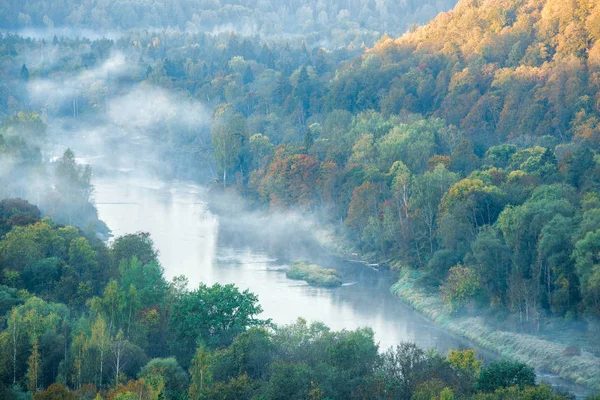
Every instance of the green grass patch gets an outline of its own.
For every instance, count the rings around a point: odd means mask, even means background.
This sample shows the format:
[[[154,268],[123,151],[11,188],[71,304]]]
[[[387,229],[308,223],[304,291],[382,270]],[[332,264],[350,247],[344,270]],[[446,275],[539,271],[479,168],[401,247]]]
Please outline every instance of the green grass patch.
[[[452,317],[439,297],[435,294],[425,290],[416,284],[420,276],[420,272],[406,268],[400,270],[398,282],[392,286],[391,292],[397,296],[404,302],[423,314],[443,328],[453,333],[467,338],[481,347],[491,350],[504,357],[523,362],[535,368],[545,371],[553,372],[561,377],[589,387],[595,390],[600,390],[600,358],[588,351],[581,351],[580,355],[565,356],[564,352],[567,345],[529,334],[498,330],[487,324],[483,317]]]
[[[325,268],[315,264],[310,264],[309,262],[301,260],[295,260],[286,272],[286,277],[295,280],[305,280],[310,286],[329,287],[337,287],[342,285],[342,281],[337,270]]]

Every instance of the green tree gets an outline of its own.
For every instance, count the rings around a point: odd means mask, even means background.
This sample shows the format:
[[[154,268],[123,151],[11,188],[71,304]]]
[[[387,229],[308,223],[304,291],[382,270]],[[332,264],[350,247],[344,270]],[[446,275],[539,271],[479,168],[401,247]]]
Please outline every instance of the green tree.
[[[269,164],[269,159],[273,152],[273,146],[268,136],[258,133],[250,136],[250,152],[252,156],[252,165],[253,169],[259,169],[264,168]]]
[[[32,350],[31,354],[27,362],[28,367],[27,374],[27,387],[30,392],[34,393],[38,390],[40,383],[39,381],[41,373],[41,362],[39,348],[38,344],[37,339],[34,339]]]
[[[227,176],[239,171],[244,175],[246,149],[248,138],[248,130],[245,119],[241,114],[232,112],[230,105],[219,107],[215,112],[212,131],[212,144],[217,165],[222,172],[223,186],[227,187]]]
[[[451,268],[447,278],[441,289],[446,304],[452,312],[457,312],[469,301],[475,297],[480,291],[480,279],[477,273],[474,269],[457,264],[457,265]]]
[[[498,389],[516,386],[523,388],[527,386],[535,386],[535,379],[536,377],[534,369],[522,363],[513,361],[501,360],[501,361],[492,363],[488,366],[483,368],[478,378],[477,386],[478,390],[486,392],[493,392]]]
[[[91,342],[91,346],[95,348],[98,354],[99,371],[97,380],[99,389],[103,387],[103,377],[105,373],[104,367],[106,354],[110,348],[111,338],[110,333],[103,318],[100,315],[96,320],[92,327],[90,340]]]
[[[433,255],[435,248],[438,208],[440,203],[447,190],[457,181],[458,175],[449,171],[442,165],[438,165],[431,171],[426,172],[422,175],[415,175],[412,184],[411,209],[415,211],[417,220],[419,224],[416,228],[420,230],[416,236],[425,238],[430,255]]]
[[[164,389],[163,390],[167,399],[177,399],[182,397],[186,392],[188,385],[188,378],[186,373],[177,362],[176,359],[171,357],[172,358],[157,358],[152,360],[142,368],[139,374],[139,378],[147,382],[161,381]]]
[[[197,400],[205,398],[208,390],[212,385],[212,375],[211,364],[212,362],[211,355],[207,348],[201,343],[197,348],[189,370],[190,379],[190,383],[188,391],[189,398],[192,400]]]
[[[98,271],[97,255],[85,237],[80,237],[71,241],[69,248],[69,264],[76,269],[78,275],[87,279],[95,277]]]
[[[182,364],[188,366],[191,358],[199,342],[204,341],[209,347],[213,348],[230,344],[236,336],[249,327],[263,325],[268,322],[255,318],[262,310],[256,296],[247,290],[242,292],[233,285],[224,285],[216,284],[211,287],[201,284],[199,288],[184,295],[180,300],[173,304],[169,324],[172,335],[172,349]]]
[[[162,266],[156,260],[152,260],[144,265],[138,260],[136,256],[126,261],[122,260],[119,266],[121,280],[120,285],[122,292],[130,291],[131,286],[135,288],[135,294],[129,293],[133,296],[131,300],[139,301],[141,308],[147,308],[153,306],[161,305],[166,297],[168,289],[168,285],[163,276],[164,270]]]
[[[158,259],[159,251],[155,249],[154,244],[148,232],[139,232],[134,234],[127,234],[119,237],[114,240],[111,246],[111,259],[115,269],[117,269],[122,261],[129,262],[134,256],[144,265]]]
[[[447,356],[448,361],[453,369],[457,373],[458,383],[457,388],[460,395],[469,395],[474,391],[478,376],[480,375],[481,367],[483,363],[482,361],[477,359],[475,354],[475,350],[464,350],[460,351],[451,349]]]

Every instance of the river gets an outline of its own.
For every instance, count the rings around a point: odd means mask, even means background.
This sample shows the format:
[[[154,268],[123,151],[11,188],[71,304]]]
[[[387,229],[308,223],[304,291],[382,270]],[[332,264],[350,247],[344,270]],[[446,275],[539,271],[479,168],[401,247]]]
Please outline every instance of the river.
[[[341,260],[307,245],[306,233],[296,217],[285,221],[253,216],[256,221],[237,220],[218,215],[210,211],[207,191],[201,186],[183,182],[167,182],[145,178],[113,178],[95,179],[96,202],[100,217],[110,228],[115,236],[141,231],[149,232],[160,252],[159,257],[168,279],[178,275],[186,275],[191,289],[202,282],[209,285],[233,283],[241,289],[248,289],[257,295],[264,311],[261,317],[270,319],[279,324],[289,324],[301,317],[309,321],[322,321],[335,330],[371,327],[381,348],[387,348],[403,341],[412,341],[425,348],[436,348],[443,352],[452,348],[467,347],[469,343],[444,333],[389,293],[395,277],[387,270],[378,271],[363,264]],[[301,282],[287,279],[284,272],[293,258],[305,258],[340,271],[344,282],[342,287],[333,289],[315,288]],[[264,235],[267,230],[277,230],[275,241],[271,235]]]
[[[371,327],[382,350],[407,340],[425,348],[433,348],[443,353],[450,349],[475,347],[472,343],[438,328],[422,316],[390,294],[389,289],[396,279],[393,273],[335,257],[320,248],[313,238],[314,223],[296,214],[271,214],[247,211],[237,204],[238,199],[213,197],[204,187],[190,182],[168,181],[134,175],[129,171],[94,177],[96,203],[100,217],[110,228],[114,236],[141,231],[149,232],[160,252],[160,260],[168,279],[178,275],[186,275],[191,289],[202,282],[209,285],[216,283],[227,284],[232,283],[242,289],[248,289],[257,295],[263,309],[262,318],[271,318],[276,324],[290,324],[299,318],[323,322],[335,330]],[[338,270],[342,275],[344,286],[333,289],[315,288],[300,282],[287,279],[284,271],[295,258],[304,258]],[[588,393],[585,388],[570,384],[553,375],[537,374],[553,385],[573,392],[580,397]],[[498,357],[478,347],[479,357],[489,361]],[[231,210],[225,213],[213,210]]]

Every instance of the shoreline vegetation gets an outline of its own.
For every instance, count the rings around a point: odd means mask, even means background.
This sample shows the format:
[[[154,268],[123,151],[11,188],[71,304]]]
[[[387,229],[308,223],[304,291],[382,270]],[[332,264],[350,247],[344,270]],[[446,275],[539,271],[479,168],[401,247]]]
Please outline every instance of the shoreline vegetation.
[[[419,271],[404,268],[399,271],[399,279],[390,289],[391,293],[445,330],[463,337],[486,349],[496,352],[500,356],[523,362],[539,370],[555,373],[562,378],[595,390],[600,390],[600,357],[586,351],[581,351],[580,354],[564,355],[569,346],[564,345],[529,334],[503,331],[490,326],[482,316],[471,316],[459,317],[451,316],[444,304],[437,296],[418,286]]]
[[[387,268],[398,271],[398,279],[390,288],[390,292],[405,304],[411,307],[441,328],[451,333],[467,339],[479,346],[501,356],[525,363],[541,371],[553,373],[564,379],[594,390],[600,390],[600,357],[584,350],[566,355],[571,346],[531,334],[497,330],[482,316],[471,316],[457,317],[451,314],[439,296],[418,285],[420,272],[395,263],[379,263],[380,267]],[[321,246],[329,252],[343,258],[351,257],[351,261],[363,263],[367,266],[376,262],[372,254],[356,256],[356,251],[351,244],[337,235],[332,230],[320,229],[315,235]]]
[[[330,269],[314,264],[312,264],[304,260],[295,260],[292,264],[286,271],[286,278],[294,280],[302,280],[308,283],[308,285],[312,286],[328,288],[334,288],[342,285],[342,280],[340,277],[338,272],[334,269]]]

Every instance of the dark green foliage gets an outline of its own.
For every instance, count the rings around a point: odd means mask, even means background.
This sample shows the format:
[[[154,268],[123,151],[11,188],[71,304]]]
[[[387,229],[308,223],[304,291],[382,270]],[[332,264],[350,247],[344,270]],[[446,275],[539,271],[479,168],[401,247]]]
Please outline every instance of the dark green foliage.
[[[13,226],[19,226],[28,225],[39,221],[41,215],[39,209],[25,200],[17,198],[18,199],[3,199],[0,203],[0,237],[2,236],[12,229]]]
[[[139,232],[134,234],[128,234],[115,239],[111,247],[111,256],[112,262],[115,267],[119,267],[120,263],[122,262],[129,263],[134,256],[141,263],[144,265],[156,260],[158,257],[158,251],[154,248],[154,244],[148,232]]]
[[[201,340],[213,348],[230,345],[236,336],[248,328],[254,326],[261,326],[268,322],[256,318],[262,310],[255,295],[246,290],[241,291],[233,285],[224,285],[216,284],[211,287],[201,284],[199,288],[186,294],[172,305],[169,327],[172,334],[172,350],[177,356],[182,365],[187,365],[198,344]]]
[[[140,378],[149,378],[153,376],[160,376],[164,379],[165,389],[165,395],[167,399],[174,399],[183,398],[187,390],[188,382],[188,377],[186,373],[177,362],[174,357],[161,359],[159,358],[152,359],[140,370],[139,375]]]
[[[499,389],[515,386],[522,388],[535,385],[535,370],[523,363],[504,360],[502,361],[493,363],[488,366],[483,368],[478,379],[477,386],[479,390],[486,392],[493,392]]]
[[[237,336],[232,344],[226,349],[215,352],[213,356],[213,378],[219,381],[226,381],[232,378],[245,374],[252,379],[259,379],[263,377],[267,371],[269,364],[274,360],[276,348],[272,342],[270,337],[267,331],[261,328],[251,328]]]
[[[454,312],[476,313],[489,309],[524,329],[538,329],[553,317],[586,318],[592,327],[600,312],[600,189],[598,81],[600,8],[593,2],[526,1],[461,1],[455,11],[396,40],[384,35],[374,48],[364,51],[359,43],[371,44],[383,32],[404,33],[414,10],[425,16],[454,2],[376,1],[219,2],[155,1],[148,7],[125,1],[87,3],[65,0],[58,8],[45,1],[0,3],[0,25],[10,27],[67,25],[124,30],[120,40],[53,37],[53,42],[0,33],[0,116],[6,117],[0,126],[1,197],[39,198],[40,210],[20,198],[0,201],[0,311],[5,317],[0,343],[0,373],[4,387],[16,382],[14,393],[22,394],[34,342],[40,349],[42,386],[60,380],[70,389],[55,384],[36,397],[63,396],[93,397],[96,384],[111,398],[110,388],[136,397],[165,383],[165,391],[155,397],[178,398],[187,396],[187,368],[198,345],[205,342],[206,356],[194,371],[209,374],[191,380],[203,397],[218,399],[349,399],[446,399],[472,396],[476,399],[564,399],[545,386],[534,386],[532,370],[518,363],[500,362],[478,370],[406,344],[380,355],[370,330],[332,332],[321,324],[268,328],[255,295],[230,285],[201,286],[191,292],[166,283],[154,244],[146,232],[117,237],[109,249],[94,234],[100,224],[92,200],[91,169],[78,164],[71,149],[46,169],[46,121],[80,119],[101,120],[112,97],[132,87],[151,85],[214,109],[212,129],[177,125],[185,116],[177,108],[145,133],[155,142],[162,175],[198,178],[215,159],[221,183],[273,208],[297,207],[335,226],[360,250],[391,264],[423,268],[421,284],[443,295]],[[90,75],[115,53],[124,53],[129,72],[78,86],[76,99],[46,102],[38,114],[25,94],[25,83],[40,77],[68,83],[75,74]],[[234,21],[254,24],[261,37],[204,33]],[[319,270],[290,275],[321,285],[342,284],[334,273]],[[313,46],[326,42],[334,51]],[[40,217],[51,212],[55,222]],[[56,53],[63,58],[45,62]]]
[[[23,304],[24,300],[20,295],[18,289],[3,285],[0,285],[0,315],[4,316],[9,311],[18,305]]]

